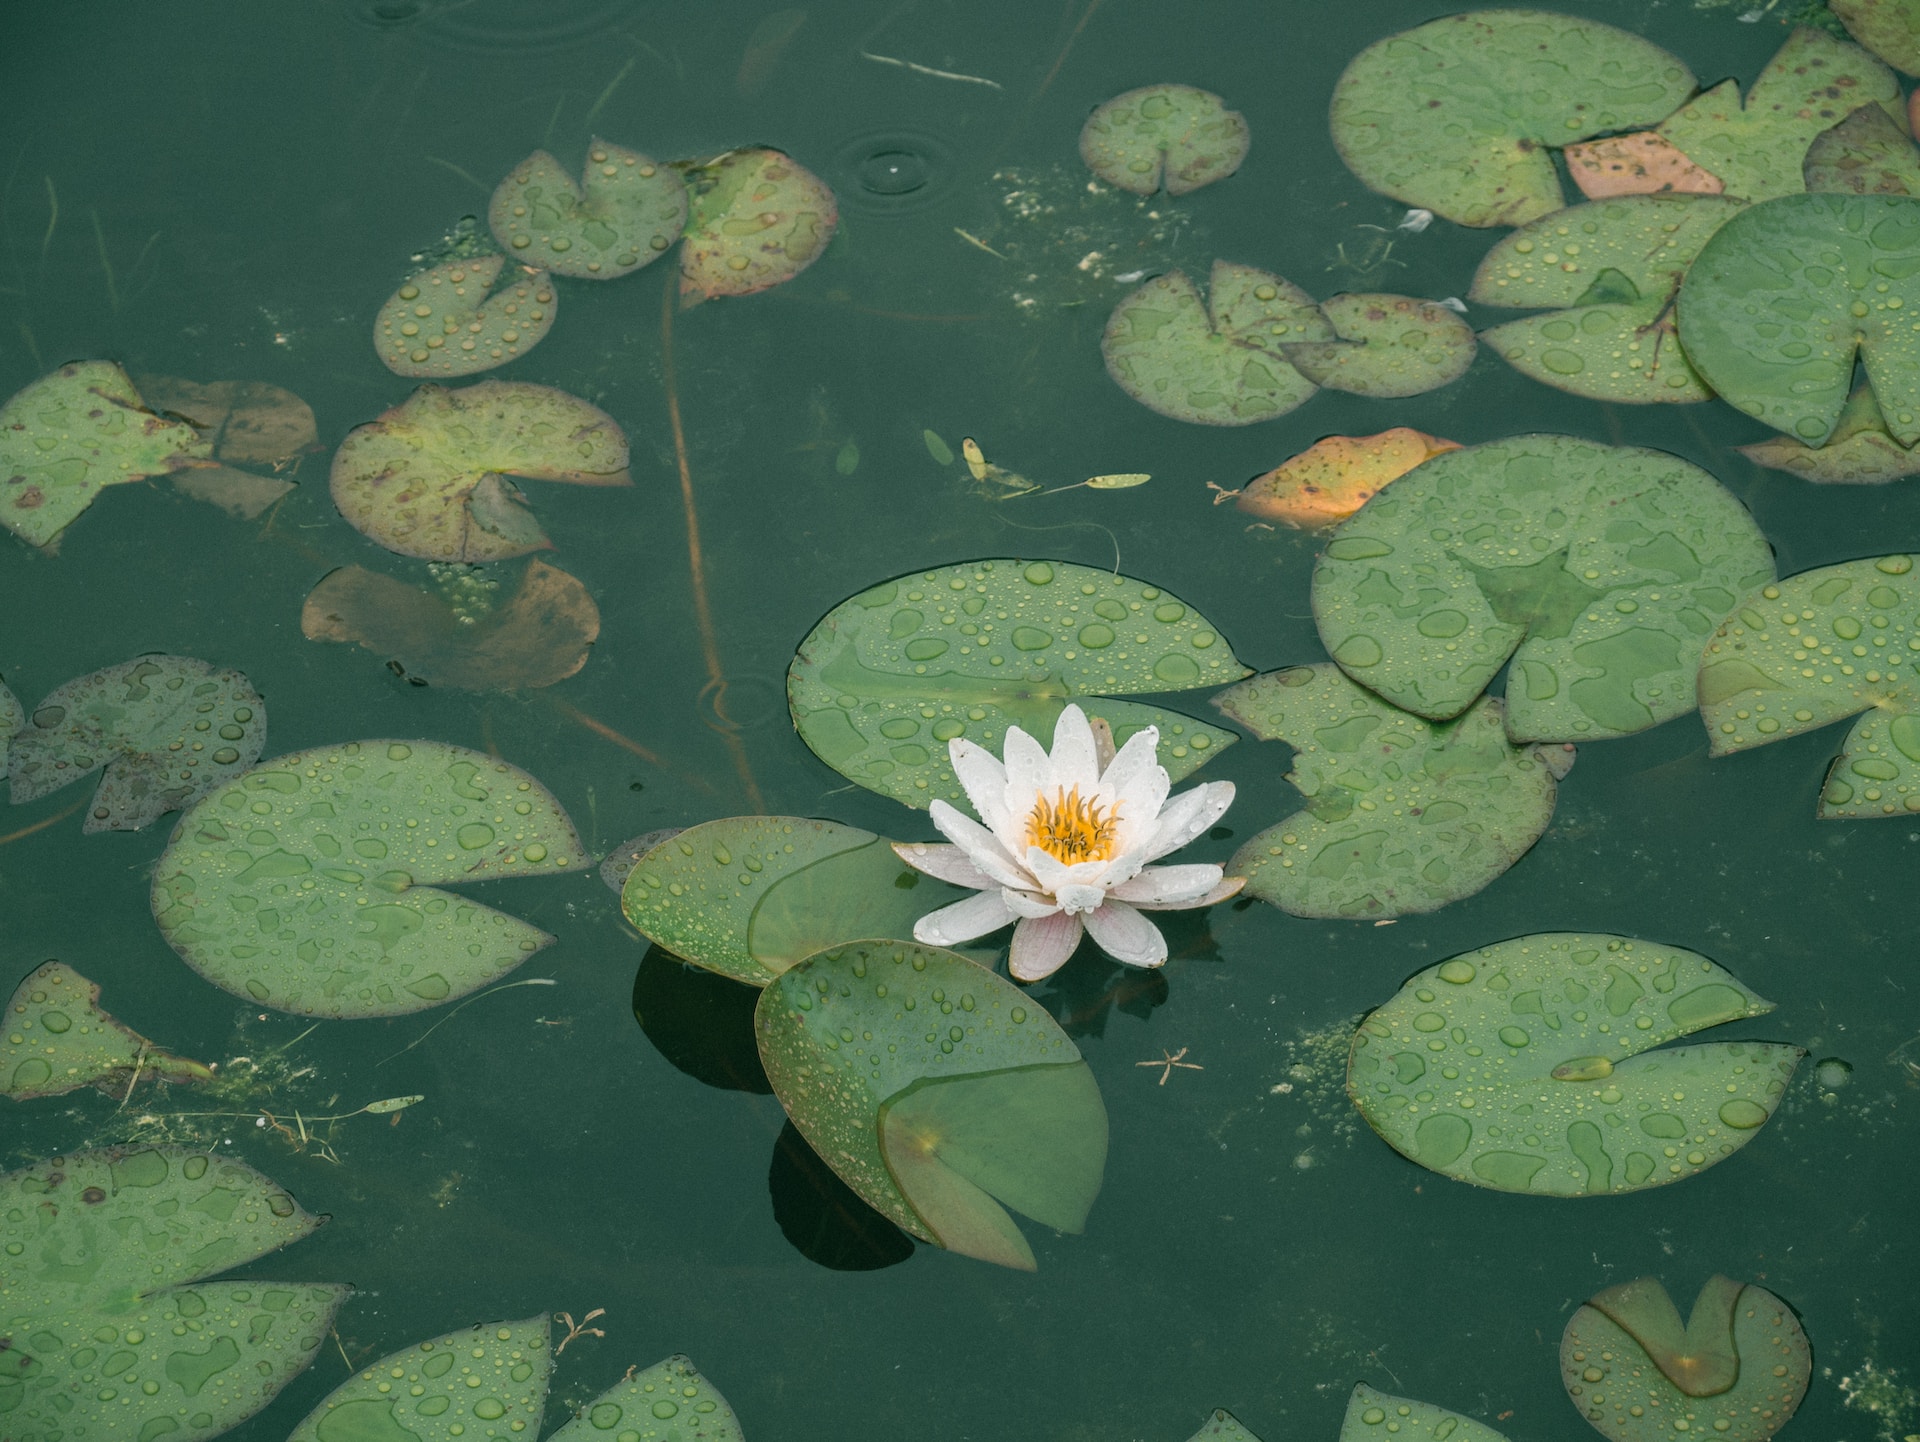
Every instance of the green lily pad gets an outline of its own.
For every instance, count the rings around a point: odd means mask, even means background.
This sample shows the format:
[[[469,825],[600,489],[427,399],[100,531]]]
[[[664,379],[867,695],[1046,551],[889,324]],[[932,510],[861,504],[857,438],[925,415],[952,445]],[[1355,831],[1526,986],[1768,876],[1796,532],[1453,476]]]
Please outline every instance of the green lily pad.
[[[866,938],[910,938],[915,920],[965,893],[914,870],[899,859],[886,838],[838,823],[791,817],[751,816],[712,821],[675,833],[635,860],[621,891],[626,918],[648,938],[683,960],[753,986],[765,986],[797,962],[823,949]]]
[[[549,332],[557,314],[557,292],[545,272],[517,266],[500,280],[506,257],[494,254],[445,261],[408,278],[377,312],[373,333],[375,350],[387,368],[402,376],[442,379],[455,378],[490,369],[525,354]]]
[[[1428,1439],[1444,1439],[1448,1442],[1507,1442],[1503,1435],[1477,1421],[1433,1404],[1382,1393],[1361,1383],[1351,1393],[1338,1442],[1424,1442]]]
[[[270,1180],[237,1161],[176,1147],[73,1153],[0,1176],[0,1229],[9,1241],[0,1262],[0,1412],[9,1437],[135,1438],[195,1442],[224,1433],[258,1411],[312,1361],[350,1287],[272,1282],[208,1282],[198,1280],[245,1263],[310,1234],[320,1223]]]
[[[1285,347],[1285,353],[1292,365],[1317,386],[1381,399],[1407,397],[1436,389],[1457,379],[1470,367],[1478,346],[1473,332],[1461,316],[1446,306],[1401,295],[1366,293],[1337,295],[1319,306],[1339,339],[1333,342],[1312,342]]]
[[[0,523],[33,545],[52,550],[61,532],[86,509],[103,488],[211,463],[211,445],[186,421],[162,418],[149,410],[121,367],[103,360],[68,364],[19,391],[0,408]]]
[[[1079,148],[1082,159],[1098,177],[1121,189],[1140,195],[1152,195],[1164,185],[1169,195],[1180,196],[1232,175],[1245,159],[1251,136],[1244,115],[1228,110],[1219,96],[1187,85],[1160,84],[1135,89],[1108,100],[1094,110],[1080,133]]]
[[[554,939],[534,926],[436,887],[443,884],[579,871],[591,864],[571,822],[553,797],[526,772],[477,752],[439,742],[381,740],[321,747],[272,759],[202,799],[182,818],[154,870],[152,909],[166,939],[197,972],[236,995],[286,1011],[333,1018],[401,1015],[454,999],[496,980]]]
[[[44,698],[13,737],[8,752],[13,804],[34,801],[104,766],[105,770],[82,830],[137,830],[241,774],[258,759],[266,737],[265,705],[244,674],[191,658],[151,654],[68,682]]]
[[[1527,224],[1495,245],[1481,262],[1468,297],[1477,304],[1548,310],[1488,329],[1480,338],[1523,374],[1570,393],[1600,400],[1633,403],[1671,403],[1707,400],[1713,393],[1694,371],[1676,337],[1673,304],[1688,268],[1711,236],[1745,205],[1716,196],[1645,196],[1584,203]]]
[[[1310,398],[1317,388],[1288,359],[1286,347],[1298,342],[1327,342],[1337,338],[1331,323],[1305,291],[1276,275],[1248,266],[1216,260],[1212,269],[1207,303],[1182,270],[1154,278],[1120,301],[1111,314],[1103,334],[1102,351],[1109,374],[1127,394],[1160,414],[1204,425],[1247,425],[1285,415]]]
[[[1812,193],[1884,194],[1920,196],[1920,155],[1911,139],[1882,106],[1868,102],[1813,140],[1802,164],[1805,191]]]
[[[949,950],[874,940],[823,952],[784,972],[763,990],[756,1012],[756,1033],[765,1073],[793,1122],[812,1147],[864,1200],[904,1230],[930,1243],[1006,1266],[1033,1271],[1033,1252],[1000,1202],[1060,1231],[1079,1232],[1101,1184],[1107,1146],[1107,1118],[1090,1070],[1065,1032],[1012,983]]]
[[[685,170],[692,201],[681,253],[680,295],[683,307],[719,296],[739,296],[760,292],[792,279],[822,255],[837,228],[837,205],[830,187],[790,157],[773,149],[750,148],[731,151]]]
[[[1224,1409],[1216,1409],[1206,1423],[1190,1438],[1188,1442],[1260,1442],[1260,1439]]]
[[[287,1442],[498,1442],[524,1442],[537,1436],[543,1417],[552,1362],[548,1313],[518,1321],[483,1324],[442,1335],[388,1356],[358,1372],[331,1392],[294,1430]]]
[[[114,1094],[129,1093],[139,1078],[175,1082],[204,1082],[214,1075],[204,1064],[167,1053],[99,1008],[100,987],[56,960],[37,968],[16,988],[0,1023],[0,1094],[19,1100],[58,1095],[89,1085]]]
[[[1426,912],[1477,892],[1509,868],[1546,831],[1555,807],[1557,778],[1571,763],[1570,749],[1513,744],[1507,739],[1501,702],[1484,697],[1457,720],[1435,723],[1397,709],[1356,684],[1331,662],[1259,675],[1216,696],[1215,705],[1264,740],[1282,741],[1296,749],[1288,780],[1307,800],[1304,809],[1245,841],[1227,867],[1227,875],[1247,877],[1245,892],[1299,916],[1370,919]]]
[[[615,1384],[583,1407],[578,1416],[549,1436],[547,1442],[668,1442],[742,1442],[743,1434],[732,1408],[686,1356],[676,1354]]]
[[[1148,724],[1161,728],[1160,762],[1177,783],[1235,739],[1233,733],[1153,705],[1104,699],[1114,694],[1172,692],[1216,687],[1249,674],[1207,619],[1159,588],[1102,570],[1064,562],[993,559],[930,570],[876,586],[836,605],[802,642],[788,673],[788,700],[796,729],[816,755],[851,781],[924,810],[935,797],[961,803],[964,796],[948,759],[948,742],[963,736],[999,755],[1010,724],[1044,740],[1069,701],[1111,725],[1118,746]]]
[[[4,682],[0,682],[0,754],[10,745],[12,738],[25,723],[24,708]]]
[[[519,164],[494,190],[488,219],[497,242],[517,261],[573,278],[608,280],[632,273],[663,255],[680,235],[688,214],[685,187],[678,172],[640,153],[594,137],[590,140],[581,182],[577,184],[553,156],[540,149]]]
[[[1920,6],[1913,0],[1829,0],[1828,7],[1857,42],[1897,69],[1909,75],[1920,75]]]
[[[1772,1115],[1804,1051],[1794,1046],[1754,1042],[1723,1042],[1651,1051],[1652,1047],[1731,1020],[1761,1016],[1774,1008],[1709,959],[1689,951],[1605,934],[1543,933],[1500,943],[1420,971],[1356,1029],[1349,1063],[1348,1092],[1370,1126],[1406,1157],[1445,1176],[1496,1190],[1562,1196],[1633,1192],[1693,1176],[1744,1146]]]
[[[1812,1365],[1809,1343],[1791,1307],[1763,1288],[1714,1275],[1704,1286],[1683,1329],[1673,1302],[1658,1279],[1649,1277],[1605,1289],[1575,1311],[1562,1337],[1560,1366],[1569,1398],[1596,1430],[1615,1442],[1662,1442],[1677,1435],[1725,1438],[1730,1442],[1764,1442],[1789,1421],[1810,1384]]]
[[[455,390],[427,384],[373,421],[353,429],[340,444],[331,466],[331,494],[344,519],[371,539],[400,554],[441,561],[483,562],[507,559],[552,546],[507,476],[594,486],[627,486],[628,444],[619,426],[599,408],[557,389],[531,383],[494,380]]]
[[[1904,447],[1889,434],[1870,385],[1857,385],[1825,445],[1812,448],[1788,436],[1777,436],[1737,449],[1756,464],[1789,472],[1816,484],[1881,484],[1920,472],[1920,447]]]
[[[1526,435],[1441,454],[1381,490],[1335,532],[1314,572],[1313,605],[1322,641],[1349,675],[1397,706],[1436,720],[1460,714],[1512,657],[1507,693],[1507,733],[1517,740],[1577,741],[1636,733],[1693,708],[1697,649],[1740,594],[1772,576],[1771,548],[1742,504],[1703,469],[1663,452],[1550,435]]]
[[[1532,10],[1488,10],[1448,16],[1377,41],[1352,60],[1335,87],[1331,111],[1333,141],[1347,167],[1370,188],[1468,226],[1520,225],[1562,207],[1562,193],[1549,150],[1605,133],[1651,126],[1666,117],[1695,90],[1694,77],[1675,56],[1639,37],[1595,21]]]

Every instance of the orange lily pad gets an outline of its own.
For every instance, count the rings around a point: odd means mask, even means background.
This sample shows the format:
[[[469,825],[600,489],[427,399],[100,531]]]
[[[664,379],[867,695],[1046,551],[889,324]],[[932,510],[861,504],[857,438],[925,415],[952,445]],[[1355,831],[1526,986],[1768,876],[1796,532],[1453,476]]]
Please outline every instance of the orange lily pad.
[[[1236,503],[1240,510],[1300,529],[1319,529],[1348,518],[1389,483],[1434,456],[1461,448],[1458,443],[1430,436],[1407,427],[1398,427],[1367,437],[1328,436],[1271,471],[1258,476],[1239,493]]]
[[[510,280],[495,288],[506,260],[502,254],[444,262],[408,278],[380,309],[373,326],[376,352],[391,371],[409,377],[452,378],[493,368],[529,351],[551,329],[556,313],[557,292],[545,272],[517,266]]]
[[[1643,131],[1568,145],[1563,152],[1571,175],[1578,187],[1590,200],[1629,195],[1680,193],[1689,194],[1721,194],[1725,183],[1695,162],[1659,132]]]
[[[683,307],[712,297],[753,294],[790,280],[816,260],[830,242],[837,225],[837,203],[827,184],[780,151],[754,148],[731,151],[685,171],[691,204],[682,246],[680,292]]]

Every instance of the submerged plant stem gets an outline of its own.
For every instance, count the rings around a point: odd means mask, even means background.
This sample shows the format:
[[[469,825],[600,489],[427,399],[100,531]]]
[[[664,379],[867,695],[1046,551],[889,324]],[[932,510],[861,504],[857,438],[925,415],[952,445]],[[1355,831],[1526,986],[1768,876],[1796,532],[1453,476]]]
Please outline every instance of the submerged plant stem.
[[[72,815],[86,805],[87,798],[83,798],[59,813],[0,837],[0,845],[9,844],[55,824]]]

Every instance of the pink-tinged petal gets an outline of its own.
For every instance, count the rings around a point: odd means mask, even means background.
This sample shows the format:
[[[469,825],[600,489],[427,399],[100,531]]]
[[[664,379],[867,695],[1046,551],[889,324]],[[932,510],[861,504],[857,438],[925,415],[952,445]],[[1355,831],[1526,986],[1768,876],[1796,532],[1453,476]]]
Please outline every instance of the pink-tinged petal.
[[[1004,926],[1016,919],[1005,903],[1001,891],[980,893],[921,917],[914,925],[914,938],[922,943],[941,946],[959,945]]]
[[[1197,909],[1214,905],[1236,896],[1246,884],[1246,877],[1227,877],[1199,898],[1190,901],[1174,903],[1152,903],[1136,902],[1132,903],[1139,909],[1148,911]]]
[[[949,744],[949,758],[958,779],[981,820],[998,835],[1007,835],[1005,807],[1006,772],[1001,762],[985,749],[964,738],[955,738]]]
[[[1005,888],[1001,894],[1010,911],[1018,917],[1038,919],[1053,915],[1061,911],[1061,906],[1052,898],[1028,891]]]
[[[892,847],[900,858],[914,869],[949,883],[975,890],[998,889],[1003,883],[989,875],[971,860],[964,848],[954,845],[895,842]]]
[[[1213,864],[1187,864],[1147,868],[1128,881],[1110,888],[1109,893],[1114,899],[1136,904],[1145,903],[1177,908],[1191,905],[1219,884],[1223,875],[1221,866]]]
[[[1083,929],[1081,919],[1058,912],[1051,917],[1021,920],[1015,929],[1008,964],[1015,980],[1030,982],[1041,980],[1060,968],[1071,956],[1079,943]]]
[[[1054,898],[1064,910],[1071,914],[1080,915],[1096,910],[1106,902],[1108,894],[1104,888],[1096,885],[1083,885],[1067,884],[1054,893]]]
[[[1152,839],[1141,856],[1142,861],[1151,862],[1189,843],[1210,828],[1226,811],[1234,799],[1235,790],[1233,782],[1220,781],[1205,784],[1175,798],[1162,813]]]
[[[993,833],[942,800],[936,798],[930,805],[930,818],[938,830],[961,848],[970,860],[998,884],[1023,889],[1033,889],[1034,878],[1009,855]]]
[[[1052,786],[1068,790],[1078,787],[1082,797],[1092,797],[1099,783],[1100,769],[1095,742],[1085,714],[1078,705],[1068,704],[1056,722],[1051,755]]]
[[[1164,937],[1156,926],[1139,912],[1124,902],[1109,901],[1106,905],[1082,918],[1087,930],[1103,951],[1124,964],[1141,967],[1158,967],[1166,961],[1168,952]]]

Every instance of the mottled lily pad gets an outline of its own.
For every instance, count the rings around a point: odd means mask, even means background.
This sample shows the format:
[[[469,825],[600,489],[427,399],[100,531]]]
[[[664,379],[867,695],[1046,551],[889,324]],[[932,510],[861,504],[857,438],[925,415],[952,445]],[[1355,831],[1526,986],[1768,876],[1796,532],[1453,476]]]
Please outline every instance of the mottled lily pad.
[[[151,655],[100,670],[60,686],[37,705],[8,747],[12,802],[17,805],[36,800],[104,766],[105,770],[84,823],[83,831],[138,830],[244,772],[258,758],[267,736],[265,704],[244,675],[193,658]]]
[[[1843,120],[1815,138],[1806,153],[1802,169],[1805,190],[1811,193],[1884,194],[1920,196],[1920,154],[1913,141],[1881,105],[1871,103],[1860,106]]]
[[[1920,312],[1920,198],[1802,194],[1751,207],[1721,228],[1702,250],[1679,292],[1679,331],[1689,359],[1711,387],[1736,408],[1810,445],[1826,443],[1851,392],[1856,354],[1863,363],[1891,434],[1904,446],[1920,442],[1920,337],[1912,317]]]
[[[1657,132],[1643,131],[1568,145],[1563,153],[1571,176],[1587,199],[1602,199],[1631,195],[1682,194],[1718,195],[1724,191],[1724,182],[1696,164]]]
[[[478,1442],[527,1442],[538,1435],[544,1412],[552,1361],[547,1313],[518,1321],[483,1324],[443,1335],[397,1352],[359,1371],[336,1388],[293,1430],[288,1442]]]
[[[279,386],[257,381],[228,381],[201,383],[174,376],[142,375],[139,381],[139,393],[153,409],[171,413],[187,420],[206,437],[215,460],[229,464],[283,465],[317,445],[317,424],[311,407],[296,394]]]
[[[1673,1302],[1658,1279],[1647,1277],[1606,1289],[1576,1310],[1562,1337],[1559,1360],[1568,1395],[1589,1423],[1613,1442],[1662,1442],[1677,1435],[1725,1438],[1730,1442],[1765,1442],[1791,1419],[1812,1378],[1811,1350],[1797,1317],[1789,1306],[1764,1288],[1715,1275],[1703,1286],[1684,1329]]]
[[[1562,207],[1562,194],[1549,149],[1608,132],[1655,125],[1694,91],[1694,77],[1677,58],[1646,40],[1596,21],[1532,10],[1489,10],[1449,16],[1379,40],[1356,56],[1335,86],[1331,115],[1334,144],[1353,173],[1372,189],[1469,226],[1520,225]]]
[[[497,242],[518,262],[573,278],[606,280],[632,273],[663,255],[680,235],[688,214],[685,187],[678,172],[636,151],[595,138],[589,144],[581,182],[576,183],[556,158],[540,149],[519,164],[495,187],[488,219]]]
[[[852,781],[923,810],[936,798],[962,803],[962,790],[948,760],[948,742],[963,736],[1000,755],[1008,724],[1044,738],[1069,701],[1110,724],[1118,746],[1148,724],[1160,727],[1160,761],[1176,783],[1234,740],[1233,733],[1154,705],[1105,699],[1116,694],[1188,691],[1226,684],[1249,674],[1208,620],[1160,588],[1101,570],[1063,562],[994,559],[929,570],[875,586],[835,606],[802,643],[788,673],[788,700],[795,726],[814,754]]]
[[[1543,834],[1554,812],[1557,779],[1571,763],[1570,750],[1509,743],[1500,702],[1486,697],[1454,721],[1434,723],[1395,708],[1354,683],[1335,665],[1325,663],[1259,675],[1216,696],[1215,705],[1262,739],[1286,742],[1296,750],[1287,780],[1305,797],[1305,809],[1246,840],[1227,867],[1227,875],[1248,877],[1246,892],[1297,916],[1371,919],[1425,912],[1478,891],[1509,868]]]
[[[1122,190],[1151,196],[1164,185],[1169,195],[1180,196],[1234,174],[1244,160],[1251,140],[1245,116],[1228,109],[1218,95],[1186,85],[1160,84],[1132,90],[1104,102],[1093,111],[1080,134],[1079,146],[1082,159],[1097,176]]]
[[[492,368],[525,354],[549,332],[557,314],[557,293],[546,273],[517,265],[501,279],[506,257],[496,254],[444,261],[407,279],[379,309],[372,332],[376,351],[387,368],[402,376],[441,379],[456,378]]]
[[[577,1417],[547,1437],[547,1442],[679,1442],[743,1442],[743,1433],[731,1406],[685,1355],[674,1355],[615,1384],[583,1407]]]
[[[1450,307],[1401,295],[1366,293],[1336,295],[1319,306],[1339,340],[1286,346],[1284,353],[1295,368],[1315,384],[1330,389],[1381,398],[1407,397],[1436,389],[1458,379],[1471,365],[1478,345],[1471,327]]]
[[[1713,197],[1642,196],[1579,205],[1524,226],[1494,246],[1480,264],[1468,296],[1477,304],[1549,310],[1488,329],[1480,338],[1522,373],[1562,390],[1595,399],[1633,403],[1701,402],[1713,394],[1689,364],[1675,333],[1673,305],[1686,271],[1713,234],[1744,207],[1741,202]]]
[[[1789,436],[1776,436],[1738,449],[1742,455],[1762,466],[1787,471],[1815,484],[1852,485],[1881,484],[1920,472],[1920,447],[1904,447],[1889,433],[1870,385],[1857,385],[1825,445],[1812,448]]]
[[[777,149],[738,149],[685,169],[691,207],[681,253],[680,299],[684,307],[715,297],[753,294],[786,282],[811,265],[825,250],[837,227],[837,205],[831,189],[816,176]]]
[[[191,424],[158,416],[147,408],[123,370],[112,362],[90,361],[67,364],[16,393],[0,409],[0,523],[33,545],[52,550],[62,531],[88,507],[103,488],[208,463],[209,445]]]
[[[1033,1252],[1001,1203],[1059,1231],[1079,1233],[1102,1181],[1107,1145],[1107,1117],[1090,1070],[1067,1035],[1014,984],[952,952],[905,943],[864,942],[821,953],[783,973],[763,990],[755,1015],[759,1051],[773,1089],[807,1142],[863,1199],[905,1231],[936,1245],[1009,1267],[1034,1270]]]
[[[1362,1383],[1357,1385],[1350,1397],[1338,1442],[1442,1442],[1506,1442],[1504,1436],[1482,1423],[1433,1404],[1382,1393]]]
[[[1920,75],[1920,6],[1913,0],[1829,0],[1828,7],[1839,19],[1855,40],[1895,68],[1909,75]]]
[[[1349,675],[1397,706],[1436,720],[1459,715],[1511,657],[1506,724],[1515,740],[1575,741],[1636,733],[1693,708],[1697,649],[1739,595],[1772,576],[1771,549],[1745,507],[1707,472],[1670,454],[1561,436],[1530,434],[1438,455],[1378,494],[1336,532],[1315,569],[1312,603],[1323,643]]]
[[[597,407],[557,389],[525,382],[487,381],[456,390],[426,384],[400,405],[347,434],[332,462],[331,486],[334,503],[349,523],[389,550],[430,560],[474,562],[496,561],[551,547],[549,540],[506,476],[597,486],[629,485],[627,440],[617,424]]]
[[[1306,292],[1277,276],[1253,267],[1215,260],[1206,303],[1185,273],[1177,270],[1147,282],[1116,305],[1106,325],[1101,346],[1109,374],[1129,395],[1160,414],[1205,425],[1246,425],[1285,415],[1310,398],[1317,388],[1287,358],[1286,347],[1296,343],[1335,341],[1333,326]]]
[[[151,903],[161,930],[175,950],[209,981],[254,1002],[302,1014],[335,1018],[404,1014],[454,999],[497,979],[554,939],[539,928],[436,887],[443,884],[578,871],[590,864],[571,822],[552,796],[524,771],[475,751],[436,742],[380,740],[324,747],[277,757],[205,797],[183,817],[155,869]]]
[[[9,1241],[0,1262],[0,1412],[9,1437],[136,1438],[196,1442],[225,1433],[261,1409],[313,1360],[350,1288],[343,1285],[199,1281],[305,1237],[321,1223],[270,1180],[235,1160],[169,1147],[67,1154],[0,1176],[0,1229]]]
[[[1544,933],[1495,944],[1419,972],[1356,1029],[1349,1063],[1348,1092],[1373,1130],[1410,1159],[1448,1177],[1497,1190],[1563,1196],[1631,1192],[1692,1177],[1745,1145],[1774,1112],[1803,1051],[1797,1047],[1759,1042],[1718,1042],[1654,1051],[1649,1049],[1724,1022],[1766,1014],[1774,1007],[1703,955],[1605,934]]]
[[[1187,1442],[1262,1442],[1259,1438],[1224,1409],[1217,1409],[1206,1422]]]
[[[1238,510],[1301,529],[1319,529],[1343,521],[1386,485],[1433,456],[1461,448],[1458,444],[1402,426],[1369,437],[1328,436],[1269,472],[1260,474],[1234,495]]]
[[[49,961],[29,975],[16,989],[0,1022],[0,1093],[21,1100],[58,1095],[89,1085],[114,1094],[126,1094],[140,1078],[173,1082],[209,1081],[214,1073],[203,1064],[167,1053],[99,1008],[100,987],[58,961]]]

